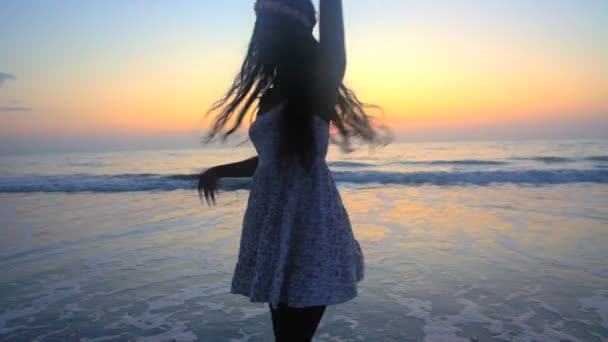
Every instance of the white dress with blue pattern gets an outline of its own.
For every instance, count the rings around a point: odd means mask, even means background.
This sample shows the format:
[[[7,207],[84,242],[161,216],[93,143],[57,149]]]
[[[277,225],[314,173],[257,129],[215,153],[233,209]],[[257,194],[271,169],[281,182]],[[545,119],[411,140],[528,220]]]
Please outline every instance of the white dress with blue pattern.
[[[252,180],[252,184],[244,217],[238,258],[229,292],[248,296],[251,302],[267,302],[275,308],[280,301],[292,307],[303,307],[343,303],[357,296],[357,283],[364,278],[364,257],[360,246],[353,233],[348,215],[326,161],[329,139],[329,123],[318,116],[314,115],[315,135],[318,154],[313,175],[308,175],[298,163],[279,174],[274,150],[279,146],[278,116],[282,113],[283,105],[277,105],[267,112],[256,117],[248,132],[259,157],[258,166]]]

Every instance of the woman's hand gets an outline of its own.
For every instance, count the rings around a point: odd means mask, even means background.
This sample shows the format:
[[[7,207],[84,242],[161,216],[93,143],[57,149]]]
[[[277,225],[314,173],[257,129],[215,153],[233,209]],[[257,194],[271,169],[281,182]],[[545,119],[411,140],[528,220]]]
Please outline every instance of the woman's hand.
[[[199,175],[198,186],[198,190],[200,201],[202,201],[203,194],[208,205],[211,206],[211,204],[215,205],[215,194],[219,195],[218,186],[218,181],[220,177],[215,167],[211,167]]]
[[[215,194],[219,195],[218,188],[218,180],[221,178],[246,177],[252,177],[257,168],[259,158],[256,156],[239,162],[215,166],[208,169],[199,175],[198,188],[199,196],[202,201],[203,194],[208,204],[208,205],[215,204]]]

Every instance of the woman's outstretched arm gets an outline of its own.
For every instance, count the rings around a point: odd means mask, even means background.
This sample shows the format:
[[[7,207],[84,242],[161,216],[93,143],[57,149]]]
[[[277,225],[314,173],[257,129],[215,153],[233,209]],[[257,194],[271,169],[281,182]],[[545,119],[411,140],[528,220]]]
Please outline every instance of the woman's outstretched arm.
[[[220,178],[231,178],[248,177],[252,177],[255,172],[256,171],[259,159],[257,156],[238,162],[227,164],[220,165],[212,167],[215,171],[219,179]]]

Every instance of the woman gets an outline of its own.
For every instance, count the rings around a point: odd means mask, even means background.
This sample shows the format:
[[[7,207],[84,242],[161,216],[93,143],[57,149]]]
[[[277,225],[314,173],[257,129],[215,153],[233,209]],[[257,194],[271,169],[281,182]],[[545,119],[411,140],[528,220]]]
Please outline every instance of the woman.
[[[259,156],[239,162],[211,167],[200,175],[198,189],[209,205],[215,204],[218,180],[225,177],[252,177],[252,186],[244,218],[238,258],[229,292],[248,296],[251,302],[268,302],[276,341],[311,341],[327,305],[343,303],[357,296],[357,283],[364,277],[364,257],[359,244],[353,234],[349,218],[325,160],[330,139],[330,126],[333,122],[343,139],[337,140],[345,151],[350,151],[349,137],[358,137],[370,143],[385,144],[364,109],[365,105],[342,83],[346,64],[341,0],[320,0],[320,40],[316,40],[312,33],[317,20],[314,6],[310,0],[258,0],[255,5],[256,21],[248,52],[239,74],[225,96],[212,107],[210,112],[221,109],[210,133],[202,140],[209,143],[222,130],[234,113],[238,113],[234,125],[222,135],[224,139],[236,130],[257,100],[257,116],[247,132]]]

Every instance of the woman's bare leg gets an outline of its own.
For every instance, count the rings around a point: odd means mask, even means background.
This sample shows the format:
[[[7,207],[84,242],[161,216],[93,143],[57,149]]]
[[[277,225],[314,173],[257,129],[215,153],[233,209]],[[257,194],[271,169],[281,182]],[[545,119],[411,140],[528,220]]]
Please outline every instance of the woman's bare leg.
[[[310,342],[315,333],[327,306],[314,306],[302,308],[292,308],[280,302],[278,308],[274,309],[269,305],[272,319],[274,335],[277,342]]]

